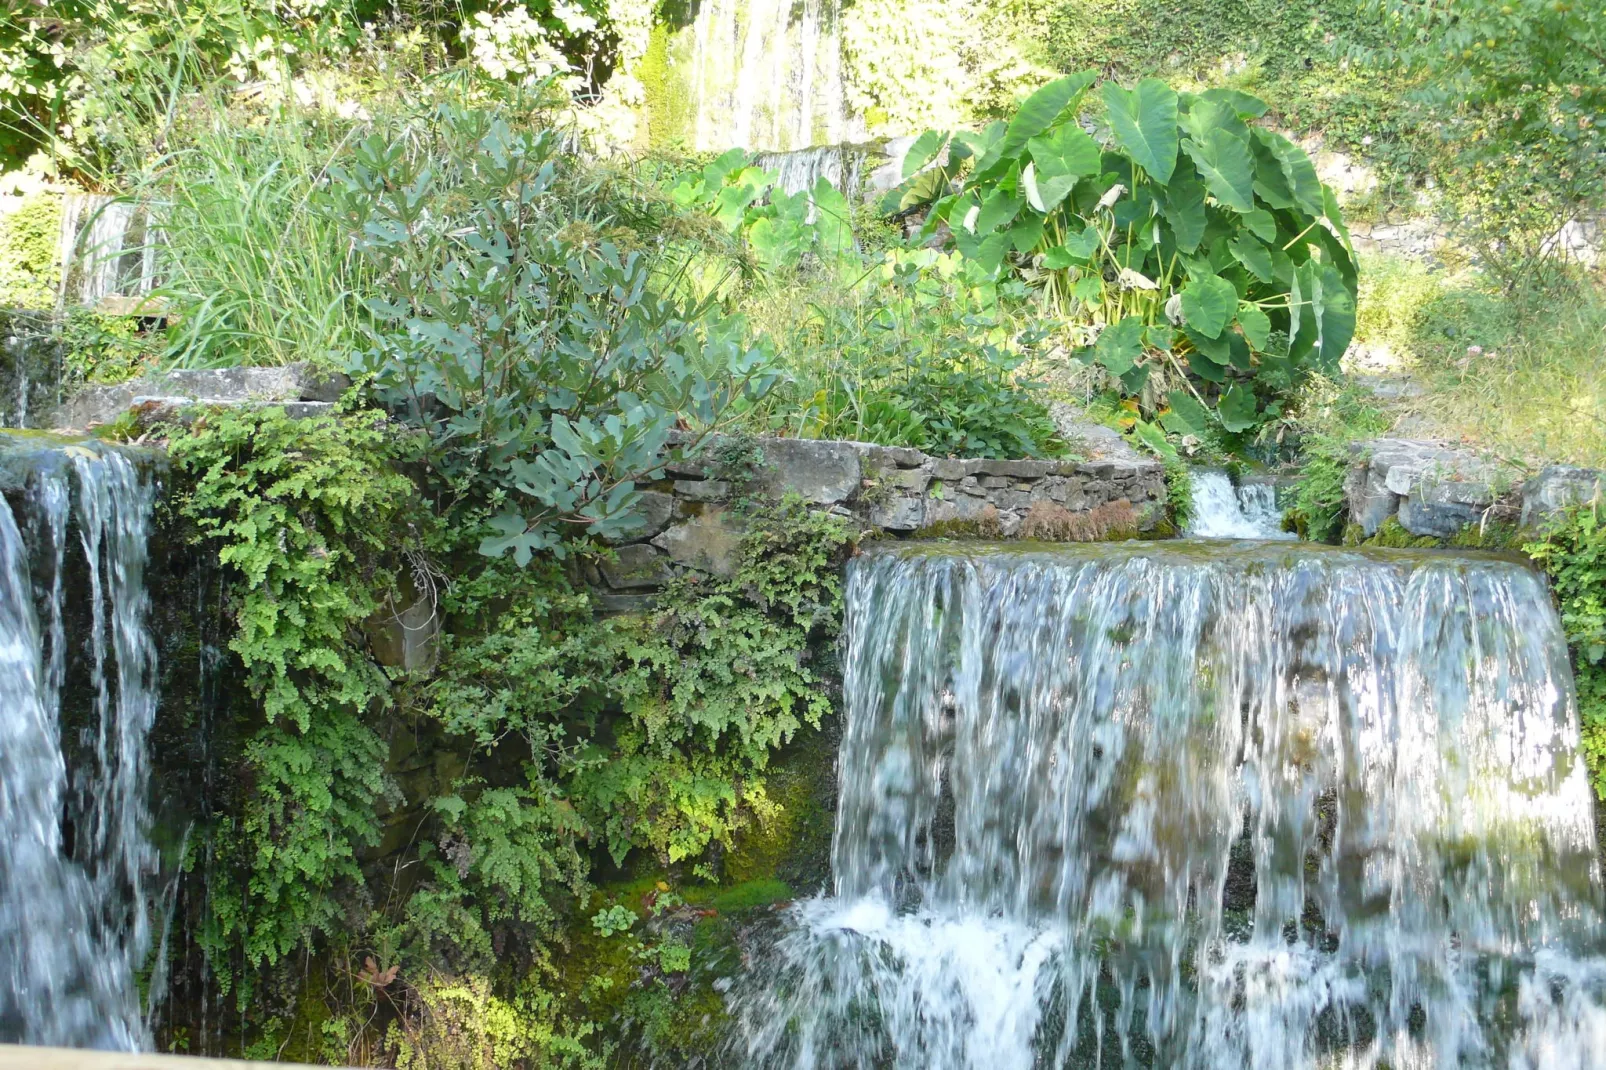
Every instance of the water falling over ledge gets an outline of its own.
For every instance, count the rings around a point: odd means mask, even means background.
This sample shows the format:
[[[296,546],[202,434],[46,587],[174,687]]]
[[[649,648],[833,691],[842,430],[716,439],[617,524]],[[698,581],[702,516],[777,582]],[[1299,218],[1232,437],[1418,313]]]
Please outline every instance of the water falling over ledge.
[[[1260,1066],[1584,1067],[1606,1063],[1606,943],[1594,830],[1565,645],[1543,578],[1521,563],[1488,556],[1338,550],[1290,544],[1181,542],[1048,548],[908,548],[865,555],[851,567],[844,646],[846,708],[833,862],[836,895],[795,906],[762,972],[737,989],[735,1058],[750,1065],[807,1067]]]
[[[155,716],[155,649],[146,625],[150,602],[144,580],[153,489],[151,478],[127,457],[99,445],[59,443],[49,436],[5,437],[0,448],[0,676],[0,1042],[137,1050],[149,1043],[135,978],[151,942],[145,887],[157,860],[149,839],[147,735]]]

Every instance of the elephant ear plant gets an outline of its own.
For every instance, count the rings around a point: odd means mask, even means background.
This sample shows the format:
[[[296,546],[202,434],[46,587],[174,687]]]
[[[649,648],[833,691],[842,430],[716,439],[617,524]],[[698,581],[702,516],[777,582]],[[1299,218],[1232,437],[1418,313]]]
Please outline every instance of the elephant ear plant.
[[[627,195],[588,179],[556,133],[513,128],[492,109],[445,106],[429,118],[373,133],[330,173],[323,208],[346,226],[355,250],[373,269],[366,345],[351,358],[352,368],[389,409],[425,432],[425,460],[462,499],[488,506],[490,529],[480,551],[494,557],[512,551],[521,565],[542,550],[563,554],[567,534],[618,538],[639,526],[640,482],[661,475],[675,428],[690,432],[687,448],[719,425],[736,401],[762,393],[773,378],[762,353],[745,345],[739,325],[709,303],[695,304],[662,295],[672,289],[654,260],[602,236],[628,233],[621,223],[638,207],[609,201]]]
[[[1130,90],[1106,81],[1093,96],[1094,74],[1088,71],[1051,82],[1028,98],[1013,117],[975,133],[925,132],[912,147],[886,208],[900,212],[928,204],[927,233],[945,223],[971,272],[990,278],[1016,272],[1068,326],[1077,358],[1099,366],[1175,433],[1245,432],[1279,413],[1275,397],[1311,371],[1333,372],[1353,333],[1357,284],[1356,260],[1334,198],[1302,149],[1258,122],[1267,105],[1234,89],[1179,94],[1159,80],[1146,79]]]

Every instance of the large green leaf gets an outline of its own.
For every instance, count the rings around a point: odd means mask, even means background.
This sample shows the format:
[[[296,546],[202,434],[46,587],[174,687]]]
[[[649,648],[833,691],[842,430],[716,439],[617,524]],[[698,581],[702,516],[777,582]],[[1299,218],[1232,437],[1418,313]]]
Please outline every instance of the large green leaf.
[[[938,200],[949,191],[951,178],[943,168],[934,168],[923,172],[892,190],[882,202],[881,207],[888,214],[894,214]]]
[[[811,195],[814,217],[813,221],[819,249],[822,254],[834,257],[843,255],[852,249],[854,242],[851,223],[851,208],[845,196],[827,179],[822,176],[817,180]]]
[[[1224,104],[1232,108],[1241,118],[1257,118],[1264,115],[1268,109],[1268,104],[1253,95],[1231,88],[1219,87],[1208,90],[1198,95],[1201,100]]]
[[[1257,127],[1252,132],[1254,138],[1268,151],[1282,173],[1282,186],[1286,188],[1295,206],[1313,217],[1322,215],[1324,207],[1322,185],[1311,161],[1304,151],[1280,134]]]
[[[1273,259],[1270,251],[1251,236],[1243,235],[1230,242],[1228,246],[1231,255],[1261,281],[1269,283],[1275,279],[1275,272]]]
[[[1330,374],[1336,373],[1341,359],[1353,336],[1356,322],[1356,309],[1355,298],[1339,271],[1331,265],[1312,263],[1309,268],[1311,310],[1317,326],[1316,355],[1324,371]]]
[[[1268,244],[1276,242],[1277,234],[1277,225],[1276,220],[1272,213],[1262,208],[1258,208],[1250,212],[1243,214],[1243,224],[1257,237]]]
[[[999,164],[1017,158],[1029,141],[1049,129],[1060,117],[1096,80],[1096,72],[1084,71],[1058,79],[1043,86],[1026,99],[999,138],[991,142],[976,164],[975,175],[978,180],[986,176]]]
[[[1186,324],[1195,331],[1211,339],[1219,338],[1222,332],[1232,321],[1238,305],[1238,295],[1230,282],[1214,274],[1191,279],[1181,292],[1181,307]]]
[[[1183,173],[1184,165],[1179,167],[1172,180],[1165,189],[1162,210],[1165,219],[1170,226],[1180,252],[1191,255],[1197,249],[1205,234],[1208,220],[1205,204],[1205,187],[1191,167],[1186,167],[1187,173]]]
[[[1079,234],[1069,234],[1064,243],[1065,248],[1074,256],[1080,257],[1085,260],[1092,257],[1100,247],[1102,234],[1096,225],[1088,223]]]
[[[1213,364],[1224,365],[1231,361],[1231,346],[1225,338],[1218,336],[1213,338],[1185,325],[1182,334],[1190,341],[1197,353],[1201,354]]]
[[[1043,217],[1035,215],[1027,215],[1025,218],[1018,219],[1009,232],[1011,243],[1018,253],[1029,254],[1036,250],[1041,243],[1044,227]]]
[[[1218,400],[1217,411],[1223,425],[1228,432],[1236,433],[1248,430],[1255,425],[1258,412],[1258,407],[1252,391],[1242,384],[1234,384]]]
[[[946,132],[926,131],[920,135],[909,149],[904,158],[901,170],[901,180],[907,180],[937,156],[948,142],[949,136]]]
[[[1201,142],[1207,140],[1211,131],[1221,129],[1247,142],[1250,136],[1248,127],[1233,108],[1225,103],[1203,98],[1194,98],[1180,121],[1183,127],[1194,140]]]
[[[1050,179],[1040,177],[1034,163],[1028,162],[1021,173],[1020,184],[1028,205],[1036,211],[1045,214],[1052,211],[1064,200],[1075,184],[1076,179]]]
[[[1143,79],[1132,92],[1124,90],[1113,82],[1106,81],[1101,90],[1108,112],[1111,129],[1118,143],[1138,165],[1162,185],[1169,182],[1176,166],[1178,146],[1178,97],[1171,88],[1157,79]]]
[[[1226,381],[1225,360],[1218,362],[1213,360],[1201,350],[1195,350],[1188,358],[1189,369],[1197,376],[1206,381],[1220,385]]]
[[[1191,393],[1183,390],[1174,390],[1167,395],[1167,402],[1170,410],[1162,419],[1162,423],[1168,431],[1179,434],[1193,434],[1200,437],[1208,432],[1211,422],[1208,411]]]
[[[1216,129],[1202,142],[1187,139],[1181,145],[1196,165],[1210,193],[1221,203],[1241,213],[1254,212],[1254,170],[1252,157],[1246,142],[1224,130]]]
[[[1094,360],[1114,375],[1119,376],[1126,374],[1133,368],[1142,353],[1142,342],[1143,322],[1140,316],[1128,316],[1119,322],[1106,327],[1100,334],[1094,346]]]
[[[1082,177],[1096,175],[1099,171],[1101,152],[1097,142],[1075,123],[1066,123],[1048,133],[1031,139],[1027,145],[1033,161],[1038,203],[1032,206],[1046,213],[1059,205]]]
[[[1264,350],[1268,342],[1271,330],[1270,319],[1264,311],[1252,304],[1242,303],[1239,308],[1237,318],[1245,338],[1253,349],[1258,352]]]
[[[1292,209],[1296,205],[1294,194],[1280,160],[1261,130],[1257,128],[1252,130],[1251,147],[1255,162],[1254,190],[1259,199],[1272,209]]]
[[[1011,245],[1010,232],[1003,231],[987,235],[975,235],[959,229],[955,234],[955,243],[964,259],[977,265],[990,277],[999,271]]]
[[[1023,204],[1023,200],[1000,189],[996,189],[984,199],[971,229],[978,234],[988,234],[1003,225],[1013,221]]]

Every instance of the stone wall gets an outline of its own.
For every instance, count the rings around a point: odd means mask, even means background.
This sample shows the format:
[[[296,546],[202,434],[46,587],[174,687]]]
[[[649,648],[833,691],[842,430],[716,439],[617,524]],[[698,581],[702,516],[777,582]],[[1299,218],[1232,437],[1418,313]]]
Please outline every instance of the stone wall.
[[[692,459],[670,464],[665,477],[644,492],[645,529],[617,548],[617,559],[588,569],[587,580],[600,591],[606,609],[628,609],[681,570],[729,575],[742,532],[740,501],[753,497],[777,498],[790,493],[859,525],[895,536],[957,536],[1087,541],[1156,532],[1164,520],[1167,489],[1160,462],[1113,452],[1084,460],[966,460],[932,457],[918,450],[853,442],[788,439],[740,439],[715,436],[702,443]]]
[[[1450,444],[1429,440],[1374,439],[1351,445],[1352,463],[1345,487],[1349,516],[1368,538],[1392,517],[1411,535],[1451,539],[1465,527],[1492,523],[1532,528],[1559,510],[1606,497],[1606,472],[1553,464],[1531,475],[1480,453]]]

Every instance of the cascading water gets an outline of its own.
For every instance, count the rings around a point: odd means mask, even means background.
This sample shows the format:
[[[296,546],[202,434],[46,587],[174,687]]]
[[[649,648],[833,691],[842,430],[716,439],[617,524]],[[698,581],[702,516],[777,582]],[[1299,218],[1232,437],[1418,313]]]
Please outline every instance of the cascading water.
[[[835,0],[703,0],[690,27],[689,72],[683,76],[695,109],[689,133],[696,150],[719,151],[735,147],[784,151],[847,141],[863,134],[847,107],[837,22],[840,8]]]
[[[735,1059],[763,1067],[1434,1067],[1577,1067],[1606,1065],[1606,943],[1592,813],[1564,640],[1542,577],[1501,558],[1227,543],[1186,542],[998,550],[891,549],[857,559],[848,578],[839,806],[833,850],[836,895],[794,905],[765,965],[733,995]]]
[[[1268,483],[1248,482],[1235,486],[1226,472],[1218,469],[1198,469],[1191,474],[1193,509],[1185,532],[1190,538],[1293,539],[1296,535],[1282,530],[1282,516],[1277,506],[1275,487]]]
[[[99,194],[76,194],[65,198],[59,239],[62,270],[59,309],[75,306],[94,307],[107,297],[138,297],[149,293],[156,285],[158,241],[149,232],[147,214],[129,202]]]
[[[863,167],[867,154],[866,150],[847,146],[825,146],[784,152],[771,152],[756,154],[754,166],[776,173],[776,187],[787,194],[811,191],[822,178],[843,194],[851,204],[855,202],[864,194]]]
[[[143,582],[153,487],[128,459],[114,452],[73,446],[44,453],[15,494],[0,500],[0,1041],[137,1050],[147,1039],[134,976],[150,945],[145,884],[157,861],[148,837],[146,736],[155,717],[155,651],[146,623],[150,602]],[[69,599],[88,598],[88,635],[69,644]],[[67,692],[84,690],[88,717],[69,719]]]

